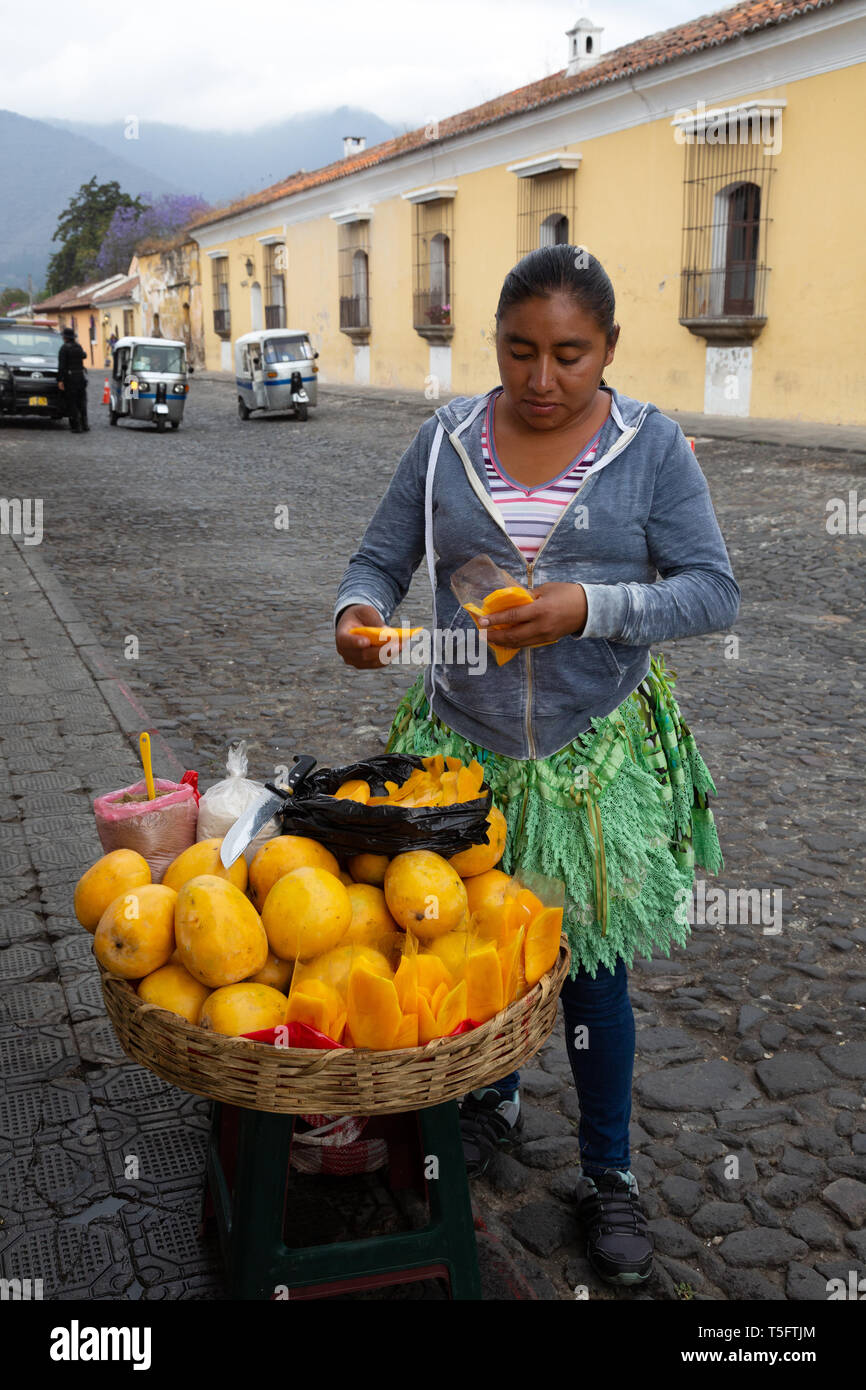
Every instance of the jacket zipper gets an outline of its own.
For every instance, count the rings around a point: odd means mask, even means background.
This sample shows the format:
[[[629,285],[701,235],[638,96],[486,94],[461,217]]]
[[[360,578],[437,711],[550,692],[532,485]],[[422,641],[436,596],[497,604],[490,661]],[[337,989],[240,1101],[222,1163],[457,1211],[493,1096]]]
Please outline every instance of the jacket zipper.
[[[532,672],[532,657],[531,648],[527,647],[525,651],[526,659],[527,693],[525,722],[526,734],[530,757],[534,759],[536,755],[535,743],[532,732],[531,721],[531,711],[533,691]],[[525,562],[527,575],[527,587],[531,590],[532,586],[533,570],[535,561]]]
[[[447,430],[449,440],[461,459],[470,482],[486,509],[504,533],[506,539],[525,567],[528,589],[532,587],[533,570],[542,552],[556,529],[583,489],[598,470],[630,443],[642,423],[643,415],[638,424],[623,433],[617,442],[593,470],[588,473],[567,506],[562,511],[531,562],[526,561],[524,557],[509,535],[499,512],[488,495],[476,473],[461,441]],[[531,649],[527,647],[525,651],[526,662],[527,694],[525,718],[525,732],[530,757],[534,759],[536,755],[536,747],[531,726],[531,711],[533,692]]]

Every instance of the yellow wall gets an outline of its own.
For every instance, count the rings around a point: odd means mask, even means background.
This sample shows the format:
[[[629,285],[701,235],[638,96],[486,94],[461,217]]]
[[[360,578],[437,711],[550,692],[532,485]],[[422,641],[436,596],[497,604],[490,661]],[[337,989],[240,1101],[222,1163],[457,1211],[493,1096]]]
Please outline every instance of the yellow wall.
[[[129,302],[124,302],[116,305],[102,305],[97,312],[98,325],[102,336],[103,358],[99,359],[100,363],[105,358],[110,359],[110,349],[109,340],[116,326],[118,337],[124,337],[124,310],[133,310],[133,326],[131,330],[131,335],[137,335],[141,333],[141,310],[140,305]],[[108,314],[108,323],[102,324],[103,314]]]
[[[187,344],[189,359],[194,366],[204,362],[204,338],[202,324],[201,286],[199,276],[199,249],[196,243],[190,241],[166,249],[140,254],[136,257],[143,310],[138,331],[145,337],[154,334],[155,314],[159,314],[159,331],[163,337],[183,341]]]
[[[864,270],[864,228],[866,224],[866,184],[862,176],[864,69],[862,65],[817,76],[779,89],[789,102],[783,120],[783,143],[771,198],[769,319],[755,349],[751,414],[763,416],[855,425],[866,423],[866,373],[863,350],[863,326],[866,319],[866,274]]]
[[[758,256],[770,266],[766,326],[753,345],[750,415],[841,424],[866,424],[861,326],[866,316],[866,277],[862,272],[862,230],[866,220],[866,185],[851,173],[861,164],[858,138],[865,69],[859,65],[757,92],[732,92],[724,105],[757,97],[788,100],[782,119],[782,145],[772,182],[768,239]],[[669,410],[703,411],[706,344],[678,322],[679,308],[685,152],[667,118],[595,139],[576,139],[566,148],[583,154],[576,176],[576,224],[570,235],[599,258],[613,281],[621,333],[615,359],[604,377],[619,390]],[[517,259],[517,178],[503,165],[457,178],[452,248],[455,333],[452,340],[452,392],[471,395],[497,384],[498,372],[490,335],[502,280]],[[397,196],[375,206],[370,228],[370,385],[423,389],[429,369],[429,345],[412,328],[413,207]],[[327,216],[286,228],[288,325],[308,329],[319,352],[322,381],[354,381],[353,344],[339,329],[338,226]],[[232,340],[251,327],[245,258],[251,255],[264,293],[263,248],[253,235],[232,241],[230,223],[220,244],[230,253]],[[203,296],[207,366],[220,367],[219,344],[213,330],[211,261],[202,254]],[[341,204],[349,206],[357,196],[351,176],[339,184]],[[257,235],[279,233],[282,228],[265,225],[266,208]],[[407,190],[426,181],[407,174]]]

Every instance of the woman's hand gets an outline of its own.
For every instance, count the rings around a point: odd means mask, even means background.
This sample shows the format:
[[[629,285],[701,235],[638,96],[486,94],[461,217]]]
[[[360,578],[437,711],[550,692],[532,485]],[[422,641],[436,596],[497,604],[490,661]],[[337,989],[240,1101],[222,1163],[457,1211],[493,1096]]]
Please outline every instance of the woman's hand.
[[[534,602],[500,612],[479,620],[479,626],[488,633],[489,640],[504,647],[519,648],[553,642],[570,634],[579,635],[585,624],[587,616],[587,602],[584,588],[580,583],[549,582],[533,590]]]
[[[376,609],[368,605],[354,605],[343,610],[336,627],[335,638],[337,650],[345,663],[361,670],[382,669],[387,662],[381,662],[380,655],[382,648],[373,644],[367,636],[351,635],[351,628],[359,626],[383,627],[385,623]]]

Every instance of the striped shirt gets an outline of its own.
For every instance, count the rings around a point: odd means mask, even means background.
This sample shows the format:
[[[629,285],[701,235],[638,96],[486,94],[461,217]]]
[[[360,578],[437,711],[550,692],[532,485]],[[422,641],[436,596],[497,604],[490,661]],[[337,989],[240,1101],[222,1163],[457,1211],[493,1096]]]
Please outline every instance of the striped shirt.
[[[503,468],[496,453],[494,431],[493,408],[497,392],[492,392],[486,408],[481,440],[484,465],[492,500],[500,507],[507,534],[527,561],[532,560],[561,513],[581,485],[587,472],[595,460],[600,429],[582,452],[561,474],[538,487],[527,488],[510,477]]]

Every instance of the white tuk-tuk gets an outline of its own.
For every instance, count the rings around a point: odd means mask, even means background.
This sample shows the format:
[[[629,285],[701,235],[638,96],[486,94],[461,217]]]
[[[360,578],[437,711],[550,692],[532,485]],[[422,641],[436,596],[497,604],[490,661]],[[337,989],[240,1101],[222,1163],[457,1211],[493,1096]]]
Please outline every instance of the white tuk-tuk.
[[[129,336],[118,339],[114,346],[109,391],[109,420],[112,427],[123,417],[154,422],[158,430],[164,430],[168,423],[174,431],[180,427],[188,391],[186,347],[183,341]]]
[[[314,361],[320,354],[313,350],[306,331],[288,328],[256,330],[246,334],[235,340],[235,363],[239,417],[248,421],[253,410],[270,411],[293,411],[298,419],[307,420],[309,406],[317,404],[317,367]]]

